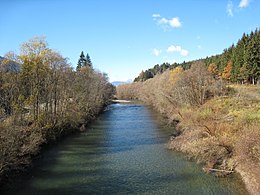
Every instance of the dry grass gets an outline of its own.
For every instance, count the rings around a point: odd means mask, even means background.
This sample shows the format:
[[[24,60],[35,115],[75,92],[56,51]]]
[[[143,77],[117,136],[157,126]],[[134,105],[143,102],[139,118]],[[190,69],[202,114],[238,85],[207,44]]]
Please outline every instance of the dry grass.
[[[260,192],[260,115],[260,86],[239,86],[228,86],[234,88],[236,92],[233,96],[217,97],[208,101],[203,105],[197,109],[191,108],[181,108],[180,110],[182,117],[180,124],[179,124],[182,129],[184,129],[182,135],[169,142],[169,147],[175,149],[185,152],[196,158],[200,162],[204,163],[206,167],[230,170],[234,169],[241,173],[249,191],[253,194]]]

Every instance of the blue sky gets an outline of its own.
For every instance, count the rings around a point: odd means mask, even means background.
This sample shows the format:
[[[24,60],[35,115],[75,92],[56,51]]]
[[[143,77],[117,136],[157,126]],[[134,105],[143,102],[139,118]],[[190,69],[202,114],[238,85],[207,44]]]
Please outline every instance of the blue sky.
[[[19,52],[19,48],[21,44],[36,36],[45,36],[50,48],[56,49],[65,57],[70,58],[69,62],[75,67],[81,51],[89,54],[95,68],[107,73],[111,81],[123,81],[135,78],[141,71],[151,67],[158,63],[169,62],[182,62],[205,57],[221,53],[224,49],[237,42],[244,32],[247,33],[260,27],[260,0],[254,0],[150,0],[35,0],[0,0],[0,57],[9,51]]]

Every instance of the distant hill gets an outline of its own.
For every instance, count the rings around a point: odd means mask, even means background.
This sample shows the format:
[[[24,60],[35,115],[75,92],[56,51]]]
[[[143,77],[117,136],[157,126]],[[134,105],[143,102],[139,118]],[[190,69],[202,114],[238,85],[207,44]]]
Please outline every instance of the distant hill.
[[[129,81],[114,81],[111,83],[115,86],[122,85],[123,84],[127,84],[132,82],[132,80],[127,80]]]
[[[0,72],[18,72],[22,69],[21,68],[20,64],[16,63],[18,62],[10,61],[6,64],[5,64],[2,62],[6,59],[5,58],[0,56]]]

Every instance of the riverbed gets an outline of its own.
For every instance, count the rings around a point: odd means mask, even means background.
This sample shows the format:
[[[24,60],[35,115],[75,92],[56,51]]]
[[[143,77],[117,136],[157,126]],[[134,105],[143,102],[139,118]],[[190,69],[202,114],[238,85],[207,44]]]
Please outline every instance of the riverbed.
[[[33,166],[27,174],[17,178],[17,182],[8,188],[2,189],[1,194],[99,194],[196,194],[200,195],[219,194],[223,195],[228,194],[247,194],[244,185],[237,177],[233,176],[225,178],[216,178],[202,171],[202,167],[194,162],[187,159],[183,154],[166,149],[166,144],[174,128],[166,125],[161,116],[155,113],[150,109],[142,104],[124,103],[110,105],[106,111],[82,133],[68,137],[52,148],[42,154],[41,158],[35,161]]]

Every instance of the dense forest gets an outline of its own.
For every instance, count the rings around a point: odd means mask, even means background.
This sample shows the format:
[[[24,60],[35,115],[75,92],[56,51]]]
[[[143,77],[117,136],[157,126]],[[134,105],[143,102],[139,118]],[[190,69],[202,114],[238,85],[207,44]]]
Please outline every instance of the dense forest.
[[[166,117],[170,125],[176,126],[176,131],[172,133],[171,137],[168,144],[168,148],[183,152],[203,165],[205,171],[221,177],[234,172],[239,172],[248,190],[252,194],[259,194],[260,185],[260,149],[259,145],[260,135],[260,85],[255,85],[259,82],[260,60],[260,48],[259,29],[249,35],[244,35],[237,45],[225,50],[223,54],[200,60],[181,64],[175,64],[170,66],[167,64],[159,65],[140,74],[136,81],[131,84],[118,85],[117,90],[117,98],[122,99],[130,99],[140,101],[152,107]],[[150,80],[146,76],[149,71]],[[247,85],[236,84],[238,83],[247,83]]]
[[[248,83],[255,84],[260,81],[260,43],[260,30],[256,29],[253,33],[253,31],[249,34],[244,33],[241,39],[239,39],[237,43],[224,50],[222,54],[204,58],[198,60],[203,62],[208,69],[214,76],[216,78],[221,78],[228,81],[238,83]],[[185,70],[190,68],[192,64],[198,61],[197,59],[193,61],[186,62],[180,63],[175,63],[171,65],[168,63],[164,63],[160,65],[155,65],[154,67],[140,73],[138,77],[136,77],[134,81],[144,81],[157,75],[162,73],[168,69],[173,69],[180,66]]]
[[[16,54],[12,52],[7,53],[4,57],[0,59],[0,153],[0,183],[2,178],[8,178],[9,170],[18,170],[29,164],[31,160],[31,156],[38,153],[41,146],[46,143],[53,141],[64,135],[80,129],[84,129],[86,123],[92,120],[110,101],[114,92],[114,87],[108,81],[107,75],[93,69],[93,66],[89,55],[85,56],[82,51],[79,59],[76,72],[74,71],[68,60],[59,53],[49,47],[45,39],[37,37],[21,45],[20,53]]]

